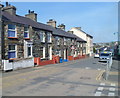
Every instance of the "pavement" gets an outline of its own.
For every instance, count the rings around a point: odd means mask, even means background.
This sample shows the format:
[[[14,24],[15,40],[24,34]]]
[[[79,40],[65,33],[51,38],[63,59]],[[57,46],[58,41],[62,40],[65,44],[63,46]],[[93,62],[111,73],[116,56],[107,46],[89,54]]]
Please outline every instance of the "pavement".
[[[98,59],[95,59],[92,57],[84,59],[83,59],[66,62],[57,64],[53,64],[44,66],[29,68],[8,72],[2,74],[2,95],[5,96],[117,96],[118,94],[119,88],[118,90],[118,85],[115,83],[110,82],[108,83],[101,79],[102,73],[106,70],[104,70],[106,66],[98,61]]]
[[[108,78],[109,79],[105,80],[113,83],[118,83],[116,84],[120,85],[120,61],[118,60],[113,60],[113,63],[109,72]],[[106,75],[104,71],[103,76],[104,81],[105,79],[105,75]]]

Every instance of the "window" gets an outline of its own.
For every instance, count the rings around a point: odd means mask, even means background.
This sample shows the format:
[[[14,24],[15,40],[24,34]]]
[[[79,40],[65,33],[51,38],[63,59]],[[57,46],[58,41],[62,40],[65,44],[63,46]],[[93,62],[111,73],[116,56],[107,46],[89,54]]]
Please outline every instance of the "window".
[[[58,46],[59,44],[60,46],[60,39],[57,35],[55,38]]]
[[[67,43],[67,41],[65,37],[64,39],[64,45],[68,44]]]
[[[48,42],[49,42],[53,41],[51,40],[52,38],[51,39],[52,35],[51,33],[47,33],[47,38]]]
[[[40,47],[40,57],[43,58],[43,47]]]
[[[40,40],[41,42],[45,42],[45,33],[44,32],[40,32]]]
[[[61,50],[57,49],[56,51],[56,55],[61,56]]]
[[[29,38],[29,32],[28,27],[24,27],[24,38]]]
[[[32,55],[32,46],[33,45],[29,44],[27,46],[27,51],[28,57],[31,57]]]
[[[16,37],[16,28],[15,30],[16,26],[12,24],[8,24],[8,37]]]
[[[9,60],[11,58],[16,58],[16,45],[9,45],[8,49],[9,48],[8,56]]]

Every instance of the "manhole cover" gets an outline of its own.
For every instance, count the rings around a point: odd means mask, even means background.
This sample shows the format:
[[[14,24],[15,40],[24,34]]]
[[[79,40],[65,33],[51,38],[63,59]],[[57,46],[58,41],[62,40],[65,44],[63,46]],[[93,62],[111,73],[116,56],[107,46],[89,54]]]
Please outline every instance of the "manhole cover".
[[[89,77],[80,77],[80,79],[92,79]]]

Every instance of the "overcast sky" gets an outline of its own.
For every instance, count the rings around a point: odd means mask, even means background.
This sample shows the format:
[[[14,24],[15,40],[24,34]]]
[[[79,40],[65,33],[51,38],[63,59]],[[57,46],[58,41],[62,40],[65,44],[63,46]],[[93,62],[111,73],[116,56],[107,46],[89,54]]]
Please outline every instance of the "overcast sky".
[[[23,2],[25,3],[20,2],[16,2],[12,3],[9,3],[17,7],[17,14],[24,16],[26,14],[27,14],[29,9],[32,10],[34,10],[38,15],[38,21],[44,23],[46,23],[49,19],[53,19],[57,21],[57,25],[63,23],[66,25],[66,31],[67,31],[72,27],[81,27],[82,30],[91,35],[94,37],[94,42],[107,42],[116,41],[117,39],[117,33],[114,36],[114,32],[116,32],[118,31],[118,3],[116,2],[73,2],[75,3],[71,2],[50,2]]]

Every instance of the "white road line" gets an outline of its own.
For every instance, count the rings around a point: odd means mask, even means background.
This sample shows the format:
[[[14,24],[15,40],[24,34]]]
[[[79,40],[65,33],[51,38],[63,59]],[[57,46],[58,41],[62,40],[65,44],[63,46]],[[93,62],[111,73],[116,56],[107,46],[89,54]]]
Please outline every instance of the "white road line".
[[[97,70],[102,70],[98,68]]]
[[[116,86],[116,84],[112,83],[111,82],[111,86]]]
[[[105,83],[100,83],[100,85],[105,85]]]
[[[85,69],[91,69],[89,67],[85,67]]]
[[[98,90],[101,90],[102,92],[103,88],[104,87],[98,87],[97,91]]]
[[[115,88],[109,88],[109,91],[115,91]]]
[[[96,91],[95,96],[101,96],[101,93],[103,92],[97,92]]]
[[[115,93],[108,93],[108,96],[115,96]]]

